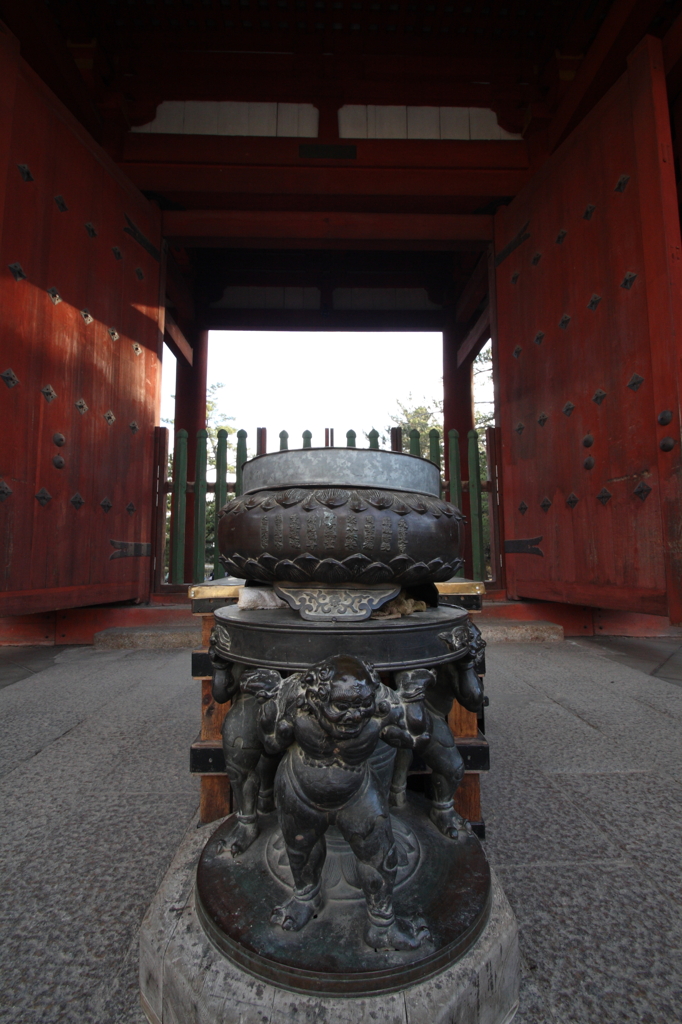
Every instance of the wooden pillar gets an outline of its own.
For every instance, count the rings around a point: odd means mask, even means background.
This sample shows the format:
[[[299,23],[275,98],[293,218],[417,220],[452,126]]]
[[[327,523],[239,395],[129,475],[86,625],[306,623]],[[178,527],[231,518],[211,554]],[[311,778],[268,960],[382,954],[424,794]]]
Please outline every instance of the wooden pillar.
[[[184,359],[178,358],[176,371],[175,430],[184,429],[188,431],[188,458],[187,479],[193,481],[195,477],[196,461],[196,436],[198,431],[206,428],[206,410],[208,331],[195,332],[193,339],[193,366],[189,365]],[[193,560],[194,502],[193,498],[187,501],[185,543],[185,581],[192,581]]]
[[[480,797],[480,772],[467,772],[455,795],[455,809],[464,817],[473,823],[482,823],[482,815]],[[468,711],[455,700],[448,718],[448,724],[456,739],[474,738],[479,735],[477,714]]]
[[[459,432],[460,460],[462,479],[468,481],[468,433],[474,426],[473,375],[473,360],[467,360],[461,367],[457,368],[457,351],[462,338],[461,330],[455,327],[450,327],[443,332],[443,369],[445,466],[449,466],[448,436],[450,430],[455,429]],[[465,577],[472,579],[472,564],[471,533],[467,522],[464,532],[464,545],[462,554],[465,560]],[[469,493],[465,490],[462,497],[462,511],[468,521],[470,517]]]
[[[200,822],[209,823],[227,815],[231,812],[231,791],[228,777],[222,773],[201,776],[200,801]],[[219,745],[222,741],[222,726],[226,715],[231,706],[230,702],[218,705],[214,700],[212,694],[212,677],[201,677],[202,697],[201,728],[201,739]],[[215,622],[213,613],[202,614],[202,649],[208,649],[212,630]]]
[[[337,96],[328,93],[323,96],[318,98],[316,103],[319,112],[318,133],[317,143],[337,143],[339,138],[338,121],[338,110],[342,105],[341,99]]]

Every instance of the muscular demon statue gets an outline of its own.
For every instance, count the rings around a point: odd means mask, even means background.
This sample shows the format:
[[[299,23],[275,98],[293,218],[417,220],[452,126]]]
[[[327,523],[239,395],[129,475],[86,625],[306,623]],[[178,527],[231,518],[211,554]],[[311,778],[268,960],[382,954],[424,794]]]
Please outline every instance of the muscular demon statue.
[[[431,722],[423,702],[421,680],[402,678],[396,692],[383,685],[369,667],[353,657],[335,656],[305,672],[276,681],[277,674],[263,669],[241,684],[263,703],[258,727],[265,748],[271,756],[284,752],[275,781],[276,806],[294,881],[294,894],[273,912],[271,921],[292,932],[303,928],[322,905],[321,878],[326,855],[325,832],[334,823],[354,851],[367,907],[365,941],[375,949],[416,949],[429,935],[423,922],[397,919],[393,911],[392,898],[397,869],[397,854],[390,821],[388,799],[368,761],[380,739],[394,746],[420,751],[429,743]]]
[[[454,699],[469,711],[476,712],[482,707],[484,698],[483,683],[477,672],[477,665],[481,662],[485,644],[477,627],[470,622],[441,637],[453,652],[461,653],[459,659],[439,666],[435,669],[419,669],[395,674],[397,686],[420,685],[424,690],[426,707],[430,713],[432,723],[430,740],[421,753],[421,758],[431,770],[432,799],[430,817],[442,834],[456,840],[461,833],[471,832],[471,826],[454,808],[454,798],[456,791],[464,776],[465,768],[447,721]],[[402,806],[406,799],[406,779],[412,756],[410,750],[398,750],[389,800],[393,806]]]

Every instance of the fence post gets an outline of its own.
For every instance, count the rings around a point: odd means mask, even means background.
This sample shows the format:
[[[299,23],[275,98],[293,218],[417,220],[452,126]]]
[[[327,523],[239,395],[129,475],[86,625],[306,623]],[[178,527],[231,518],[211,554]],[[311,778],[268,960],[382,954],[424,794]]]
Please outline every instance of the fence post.
[[[482,520],[482,507],[480,471],[478,441],[478,433],[472,429],[468,434],[469,495],[470,505],[473,575],[475,580],[485,580],[485,565],[483,545]]]
[[[369,433],[368,437],[369,439],[369,445],[370,449],[379,450],[379,433],[376,429],[372,429]]]
[[[440,432],[434,428],[429,431],[429,459],[438,466],[440,471],[441,465],[440,440]]]
[[[402,427],[392,427],[390,430],[390,438],[391,450],[394,451],[402,452]]]
[[[236,476],[235,485],[235,496],[241,495],[243,490],[242,473],[242,466],[247,460],[247,445],[246,440],[248,435],[246,431],[242,429],[237,432]]]
[[[409,436],[409,454],[413,456],[421,457],[420,440],[420,432],[415,429],[411,429]]]
[[[449,488],[450,502],[460,509],[462,504],[462,489],[460,459],[459,438],[459,434],[456,429],[452,429],[448,432],[449,452]]]
[[[207,431],[203,429],[197,432],[197,441],[194,490],[194,526],[193,549],[193,578],[192,582],[199,583],[204,581],[205,575],[206,510],[206,503],[207,483],[206,479],[207,461]]]
[[[173,487],[171,569],[171,583],[180,584],[184,582],[184,564],[186,513],[187,457],[187,446],[188,432],[182,428],[177,431],[173,459]]]
[[[288,431],[282,430],[279,435],[280,441],[280,451],[284,450],[288,450]]]
[[[303,443],[303,448],[311,448],[312,433],[307,430],[302,433]]]
[[[226,484],[227,468],[227,443],[228,435],[226,429],[220,429],[217,436],[216,463],[215,515],[214,532],[214,562],[213,575],[214,579],[222,578],[226,575],[220,560],[220,556],[218,544],[218,531],[219,513],[227,499],[227,488]]]
[[[356,448],[356,432],[352,430],[348,430],[346,434],[347,442],[347,447],[351,447]]]

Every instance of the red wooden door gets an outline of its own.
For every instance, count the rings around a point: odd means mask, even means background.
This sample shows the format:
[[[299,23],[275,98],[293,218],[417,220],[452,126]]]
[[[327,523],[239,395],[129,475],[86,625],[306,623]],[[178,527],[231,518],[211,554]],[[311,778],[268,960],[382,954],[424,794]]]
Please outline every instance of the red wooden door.
[[[0,153],[0,382],[0,557],[0,615],[142,598],[149,593],[153,446],[159,389],[159,330],[160,228],[158,213],[129,182],[9,46],[0,47],[0,80],[12,81],[12,104],[0,108],[0,125],[7,148]]]
[[[682,621],[682,574],[679,398],[681,309],[680,236],[663,63],[658,40],[647,37],[632,55],[625,74],[508,207],[496,215],[497,334],[496,355],[503,465],[507,582],[511,595],[670,615],[673,621]]]

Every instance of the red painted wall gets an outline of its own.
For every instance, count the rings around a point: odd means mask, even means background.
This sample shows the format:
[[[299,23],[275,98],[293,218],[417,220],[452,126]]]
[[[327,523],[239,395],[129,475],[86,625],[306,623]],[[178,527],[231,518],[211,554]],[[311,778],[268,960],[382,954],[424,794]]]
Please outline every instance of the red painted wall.
[[[0,383],[0,534],[0,614],[17,614],[146,597],[149,593],[153,430],[158,415],[161,331],[159,300],[162,252],[158,210],[151,206],[24,63],[10,37],[1,36],[0,49],[0,285],[0,373],[11,370]],[[43,491],[50,496],[42,505],[35,496]],[[48,290],[55,288],[61,301],[53,302]],[[57,433],[66,439],[61,447],[54,442]]]

